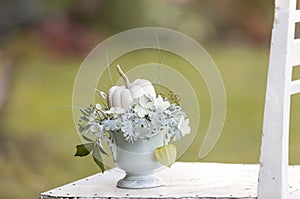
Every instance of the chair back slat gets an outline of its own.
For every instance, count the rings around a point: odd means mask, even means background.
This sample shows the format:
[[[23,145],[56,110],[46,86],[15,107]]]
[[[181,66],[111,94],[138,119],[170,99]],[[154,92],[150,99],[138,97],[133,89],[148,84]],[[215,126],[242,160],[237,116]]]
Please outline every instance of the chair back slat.
[[[300,22],[300,10],[296,10],[295,12],[294,10],[294,21],[296,22]]]
[[[291,59],[292,66],[295,66],[300,65],[300,39],[295,39],[293,43],[293,50],[292,54]]]
[[[300,93],[300,80],[294,80],[296,81],[292,81],[290,88],[290,93],[291,95],[295,94]]]
[[[296,0],[275,0],[275,14],[271,45],[266,95],[264,115],[262,140],[260,160],[260,165],[257,194],[259,199],[288,199],[288,177],[289,135],[290,109],[291,95],[300,92],[300,80],[292,81],[292,73],[293,67],[300,64],[300,50],[299,39],[295,39],[295,24],[300,21],[300,17],[299,10],[296,10]]]

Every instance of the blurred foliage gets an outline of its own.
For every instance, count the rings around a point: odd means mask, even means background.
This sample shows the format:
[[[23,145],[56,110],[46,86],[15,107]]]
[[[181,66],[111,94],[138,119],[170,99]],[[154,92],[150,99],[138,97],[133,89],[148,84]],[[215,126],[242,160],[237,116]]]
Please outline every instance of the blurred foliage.
[[[252,40],[257,42],[261,42],[267,40],[269,35],[273,9],[272,4],[272,0],[261,1],[257,0],[252,1],[240,0],[227,0],[221,1],[217,0],[213,0],[208,3],[204,1],[188,0],[169,0],[165,1],[153,0],[139,1],[135,0],[123,1],[116,0],[108,1],[98,1],[94,0],[87,3],[84,1],[70,1],[68,6],[65,1],[64,6],[60,5],[65,8],[68,12],[78,20],[97,28],[101,23],[101,28],[106,27],[104,28],[115,33],[131,28],[143,26],[160,26],[177,30],[184,32],[190,35],[194,38],[203,41],[215,39],[223,40],[230,39],[237,39],[238,36],[242,40]]]
[[[1,112],[0,129],[0,188],[1,198],[37,198],[41,192],[100,171],[92,161],[85,158],[74,158],[74,146],[80,142],[73,122],[71,109],[58,107],[71,105],[72,88],[77,69],[88,52],[102,40],[121,31],[133,28],[147,26],[160,26],[180,31],[192,37],[204,45],[218,66],[224,80],[227,96],[227,117],[223,133],[213,151],[202,161],[227,162],[258,163],[263,115],[264,100],[267,72],[270,33],[272,25],[273,0],[221,0],[200,1],[194,0],[125,0],[43,0],[0,0],[0,51],[6,51],[14,64],[11,91],[6,104]],[[300,149],[299,138],[300,123],[296,121],[300,116],[299,95],[292,96],[290,163],[300,164],[298,153]],[[196,140],[181,160],[190,161],[199,161],[197,156],[202,138]]]
[[[144,26],[159,26],[174,29],[185,33],[202,42],[213,41],[220,41],[224,42],[231,41],[239,42],[250,41],[259,43],[268,41],[270,33],[273,9],[273,0],[267,0],[263,1],[255,0],[250,1],[242,0],[225,0],[221,1],[217,0],[206,1],[186,0],[168,0],[164,1],[154,0],[129,0],[125,1],[115,0],[91,0],[87,1],[81,0],[47,0],[43,1],[31,0],[24,1],[18,0],[2,0],[0,8],[0,38],[6,33],[10,33],[17,30],[21,27],[43,26],[44,22],[54,20],[54,22],[68,18],[70,23],[83,27],[85,29],[93,30],[105,37],[110,34],[133,28]],[[58,28],[63,23],[58,23],[54,29]],[[65,34],[73,35],[71,30]]]

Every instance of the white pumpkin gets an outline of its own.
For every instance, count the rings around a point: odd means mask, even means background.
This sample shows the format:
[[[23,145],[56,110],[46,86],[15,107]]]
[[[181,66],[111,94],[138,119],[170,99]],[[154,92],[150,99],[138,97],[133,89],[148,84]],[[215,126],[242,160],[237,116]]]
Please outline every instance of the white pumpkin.
[[[125,86],[114,86],[109,89],[107,99],[108,104],[109,108],[114,107],[120,107],[126,109],[130,106],[132,105],[133,99],[140,97],[144,95],[148,95],[154,97],[155,99],[156,95],[155,90],[153,86],[150,81],[143,79],[137,79],[131,83],[129,83],[129,81],[127,77],[121,69],[119,65],[117,65],[117,69],[119,73],[124,80],[125,82]]]

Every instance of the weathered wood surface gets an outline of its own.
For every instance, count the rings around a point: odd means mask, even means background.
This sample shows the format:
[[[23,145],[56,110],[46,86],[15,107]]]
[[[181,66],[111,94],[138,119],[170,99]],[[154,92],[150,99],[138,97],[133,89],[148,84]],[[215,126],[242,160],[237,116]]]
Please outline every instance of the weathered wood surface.
[[[199,198],[203,199],[236,198],[256,198],[257,192],[256,193],[259,165],[228,164],[212,163],[185,163],[177,162],[170,168],[163,169],[156,174],[165,180],[165,185],[161,187],[149,189],[131,190],[121,189],[116,187],[116,182],[125,175],[124,173],[116,169],[108,171],[103,174],[97,174],[77,181],[48,191],[41,194],[41,199],[66,198],[72,198],[83,199],[92,198],[96,199],[121,198]],[[300,199],[300,166],[289,166],[290,175],[289,192],[291,198]]]

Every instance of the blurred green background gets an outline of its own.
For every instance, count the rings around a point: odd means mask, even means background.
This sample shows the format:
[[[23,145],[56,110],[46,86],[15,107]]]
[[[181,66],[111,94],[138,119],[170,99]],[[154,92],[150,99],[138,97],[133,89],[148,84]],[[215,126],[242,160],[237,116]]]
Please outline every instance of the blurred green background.
[[[67,0],[63,1],[55,0],[1,0],[0,5],[0,190],[1,198],[37,198],[41,192],[98,172],[98,168],[90,158],[74,158],[75,145],[80,143],[73,120],[71,108],[56,108],[60,106],[71,106],[73,82],[78,68],[88,52],[101,41],[119,32],[137,27],[156,26],[174,29],[190,36],[203,45],[216,63],[224,80],[227,96],[227,116],[223,132],[213,151],[201,161],[197,156],[202,141],[197,139],[181,159],[183,161],[258,163],[267,73],[270,39],[274,7],[272,0],[222,0],[199,1],[193,0],[146,0],[142,1],[134,0],[123,1],[119,0]],[[290,164],[300,164],[299,152],[300,148],[300,124],[297,120],[300,116],[300,98],[299,94],[292,97],[290,148]],[[299,66],[295,68],[293,79],[300,78]]]

